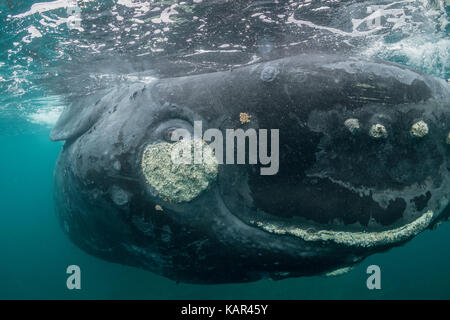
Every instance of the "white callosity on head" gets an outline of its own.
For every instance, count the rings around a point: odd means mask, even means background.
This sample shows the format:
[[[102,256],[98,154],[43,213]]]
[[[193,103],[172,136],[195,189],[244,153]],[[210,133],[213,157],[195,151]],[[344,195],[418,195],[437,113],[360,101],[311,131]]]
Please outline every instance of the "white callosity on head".
[[[419,138],[421,138],[427,135],[429,131],[428,125],[422,120],[420,120],[412,125],[410,132],[412,136]]]
[[[449,132],[446,138],[446,143],[450,145],[450,132]]]
[[[306,241],[330,241],[348,246],[365,247],[370,247],[384,245],[401,242],[420,233],[428,227],[434,216],[434,212],[429,210],[420,217],[410,223],[395,229],[378,232],[352,232],[344,231],[322,230],[303,229],[295,226],[283,227],[279,225],[271,223],[266,223],[259,221],[252,221],[252,223],[269,232],[276,234],[284,235],[288,234],[296,236]]]
[[[388,134],[386,128],[381,124],[375,124],[373,125],[372,125],[369,131],[369,135],[373,138],[378,139],[382,138],[386,138]]]
[[[191,140],[181,140],[175,143],[170,143],[164,142],[146,146],[142,156],[141,169],[146,181],[161,199],[175,203],[188,202],[196,198],[203,191],[217,178],[218,170],[218,163],[213,151],[204,141],[197,139]],[[186,163],[180,163],[180,161],[174,161],[173,155],[180,150],[185,150],[187,154],[183,155],[184,159],[191,159]],[[202,160],[198,163],[194,162],[193,155],[195,150],[200,150],[202,154]]]
[[[360,128],[359,120],[354,118],[350,118],[346,120],[345,120],[344,124],[347,129],[353,134],[355,134]]]

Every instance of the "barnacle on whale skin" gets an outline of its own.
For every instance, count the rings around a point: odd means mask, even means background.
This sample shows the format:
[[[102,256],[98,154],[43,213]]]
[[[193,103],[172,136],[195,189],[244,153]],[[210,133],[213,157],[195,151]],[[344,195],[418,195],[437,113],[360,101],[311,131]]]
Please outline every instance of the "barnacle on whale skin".
[[[369,131],[369,135],[373,138],[375,139],[386,138],[388,134],[386,128],[381,124],[373,124]]]
[[[420,120],[412,125],[410,132],[412,136],[419,138],[421,138],[427,135],[429,131],[428,125],[422,120]]]
[[[350,118],[346,120],[345,120],[344,124],[347,129],[353,134],[355,134],[360,128],[359,120],[354,118]]]

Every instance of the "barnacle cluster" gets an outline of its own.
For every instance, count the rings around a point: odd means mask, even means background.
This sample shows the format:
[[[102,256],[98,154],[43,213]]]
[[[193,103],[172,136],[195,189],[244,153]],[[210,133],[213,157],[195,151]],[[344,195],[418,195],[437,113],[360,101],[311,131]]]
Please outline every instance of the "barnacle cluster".
[[[427,135],[429,131],[428,125],[422,120],[420,120],[412,125],[410,132],[412,136],[419,138],[421,138]]]
[[[186,140],[188,139],[172,143],[162,142],[146,146],[142,155],[141,164],[142,172],[146,182],[154,193],[162,199],[168,201],[176,203],[188,202],[196,198],[203,191],[207,189],[212,182],[216,179],[218,172],[218,163],[213,151],[205,142],[199,139]],[[200,152],[202,157],[200,162],[194,160],[194,152]]]

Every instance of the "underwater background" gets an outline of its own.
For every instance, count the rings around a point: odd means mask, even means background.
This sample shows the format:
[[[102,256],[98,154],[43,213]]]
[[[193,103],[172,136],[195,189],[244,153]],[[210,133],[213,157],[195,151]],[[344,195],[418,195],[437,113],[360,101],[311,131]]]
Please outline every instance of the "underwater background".
[[[448,17],[450,5],[447,1],[269,1],[134,1],[130,0],[84,1],[26,1],[0,0],[0,299],[349,299],[450,299],[450,223],[444,223],[435,230],[426,230],[404,245],[369,257],[348,273],[337,277],[318,277],[296,278],[277,281],[266,280],[250,283],[218,285],[195,285],[179,283],[140,269],[110,263],[87,254],[71,243],[58,224],[53,205],[53,168],[63,143],[49,141],[49,134],[63,107],[81,95],[124,81],[148,81],[153,78],[222,70],[284,55],[319,50],[377,57],[404,64],[421,71],[445,79],[450,79],[450,45]],[[81,267],[81,290],[68,290],[66,286],[66,267],[74,264]],[[381,290],[368,290],[366,268],[374,264],[381,267]],[[381,14],[381,20],[373,22],[369,5],[376,5]],[[77,25],[70,17],[79,14],[81,24]]]

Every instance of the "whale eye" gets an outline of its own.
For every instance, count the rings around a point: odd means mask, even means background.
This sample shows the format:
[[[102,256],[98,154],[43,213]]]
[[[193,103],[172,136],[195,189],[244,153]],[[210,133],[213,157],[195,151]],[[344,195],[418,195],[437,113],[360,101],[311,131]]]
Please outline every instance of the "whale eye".
[[[184,139],[189,138],[193,135],[193,128],[192,124],[187,121],[180,119],[171,119],[164,122],[159,125],[155,130],[156,138],[163,141],[173,143]]]
[[[176,128],[169,128],[165,131],[164,136],[164,140],[166,140],[168,142],[174,142],[176,141],[172,138],[176,138],[174,136],[174,132],[178,129]],[[178,140],[182,140],[183,139],[182,135]]]
[[[163,134],[163,139],[168,142],[177,142],[186,138],[187,139],[189,140],[192,135],[190,130],[188,128],[184,127],[171,127],[167,129],[166,129]]]

